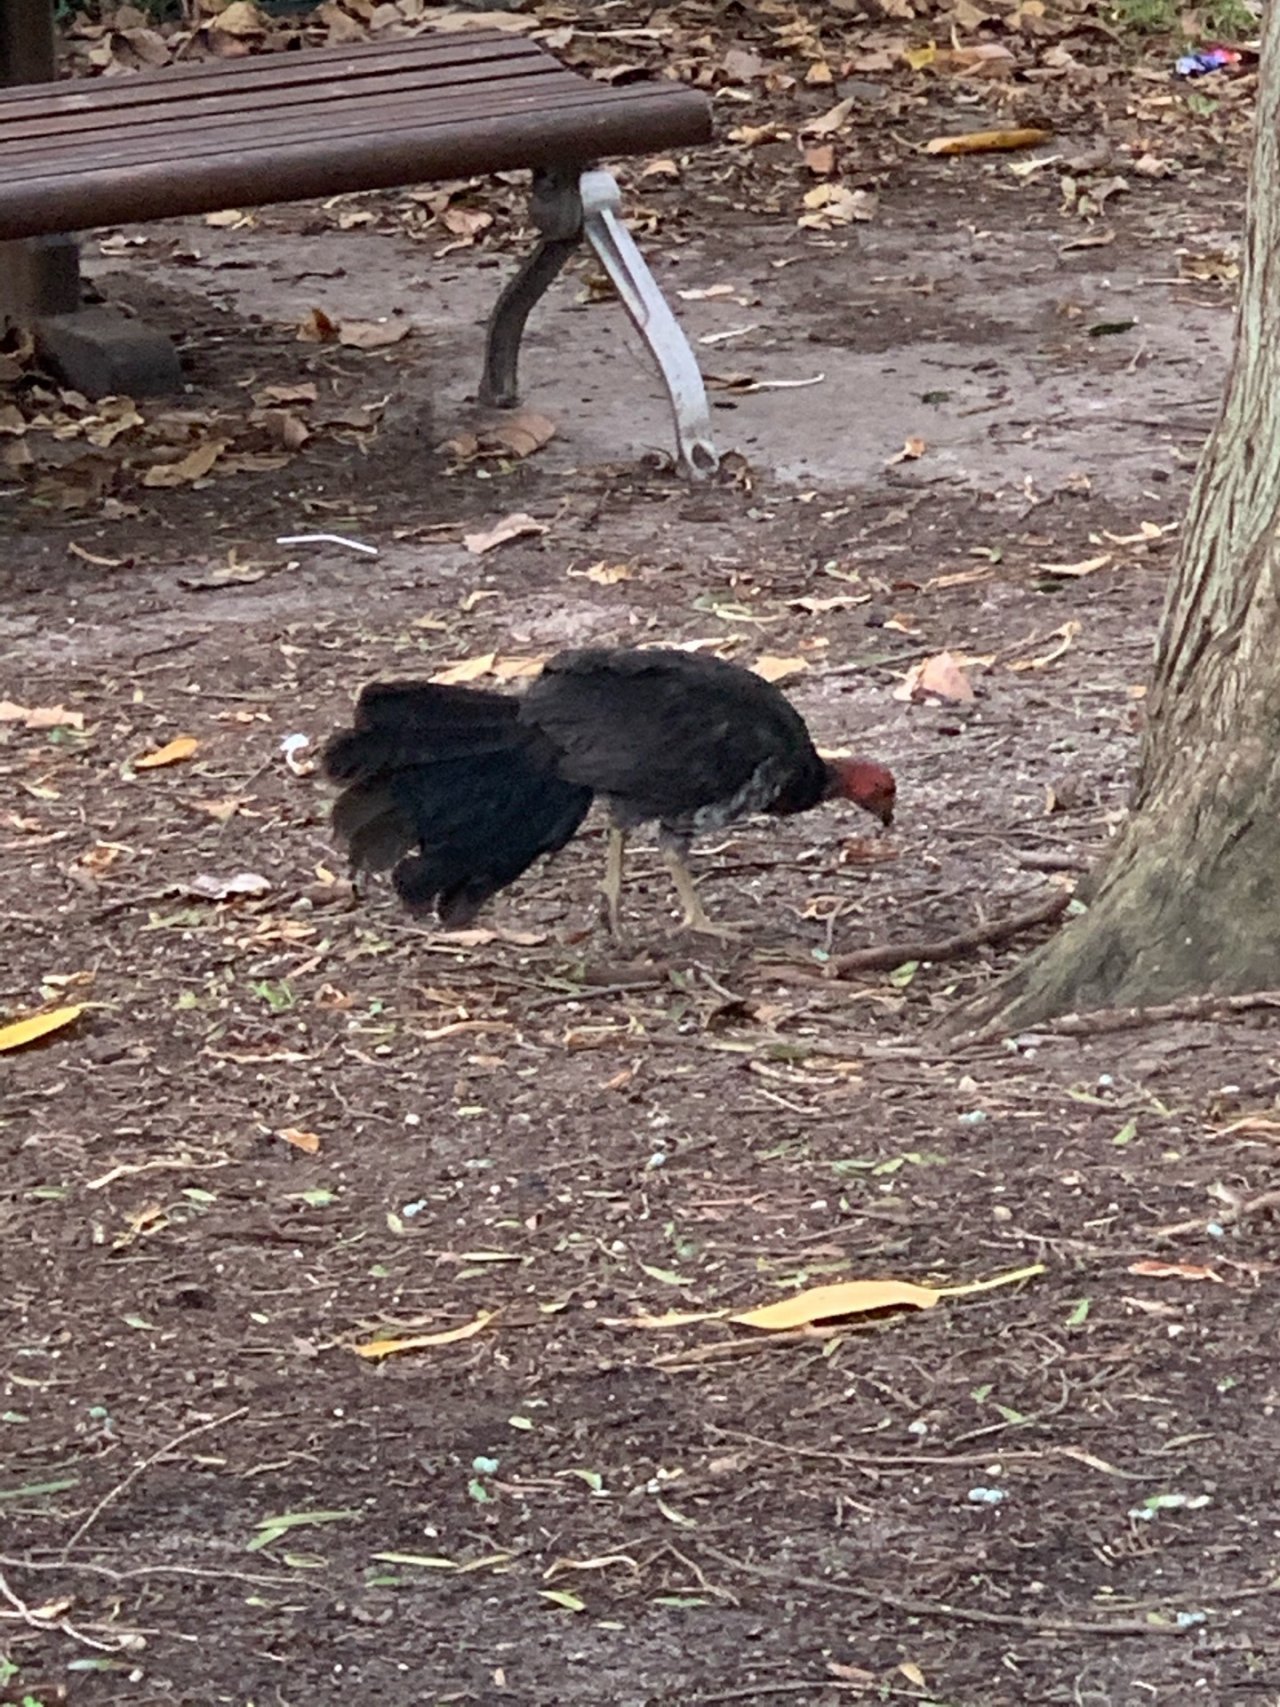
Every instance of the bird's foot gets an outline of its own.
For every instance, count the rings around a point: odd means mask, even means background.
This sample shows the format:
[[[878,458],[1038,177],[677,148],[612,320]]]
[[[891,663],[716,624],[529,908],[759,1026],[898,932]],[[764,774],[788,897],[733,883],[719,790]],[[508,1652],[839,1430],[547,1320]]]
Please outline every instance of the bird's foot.
[[[744,939],[744,932],[739,928],[711,920],[700,906],[686,910],[682,923],[683,929],[716,939],[729,944],[741,943]]]

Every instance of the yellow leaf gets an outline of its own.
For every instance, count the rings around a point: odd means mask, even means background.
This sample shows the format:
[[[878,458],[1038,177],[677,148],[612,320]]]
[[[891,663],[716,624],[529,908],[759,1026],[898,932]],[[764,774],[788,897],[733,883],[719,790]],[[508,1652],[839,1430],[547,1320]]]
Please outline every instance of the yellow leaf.
[[[182,736],[174,739],[161,748],[136,759],[134,763],[134,769],[147,769],[164,767],[188,759],[198,750],[199,741],[193,736]]]
[[[447,667],[430,678],[432,682],[442,685],[458,685],[474,681],[490,672],[496,661],[496,653],[490,652],[468,659],[462,660]]]
[[[308,1154],[316,1154],[320,1147],[320,1140],[317,1134],[296,1128],[279,1129],[278,1136],[284,1141]]]
[[[74,1022],[83,1012],[83,1005],[72,1005],[36,1014],[0,1027],[0,1052],[18,1049]]]
[[[937,57],[938,50],[935,42],[931,41],[919,47],[904,49],[902,56],[905,61],[912,70],[918,71],[934,63]]]
[[[913,1662],[907,1661],[899,1664],[898,1671],[909,1683],[918,1688],[927,1688],[926,1679],[920,1667]]]
[[[473,1337],[484,1329],[494,1317],[497,1312],[481,1312],[474,1320],[459,1327],[432,1334],[416,1335],[403,1338],[387,1338],[371,1341],[354,1347],[356,1354],[367,1359],[376,1360],[397,1353],[455,1343]]]
[[[985,1279],[936,1288],[940,1297],[959,1297],[984,1292],[1039,1276],[1045,1272],[1044,1265],[1038,1263]]]
[[[499,659],[493,665],[492,674],[500,681],[508,681],[521,679],[539,675],[549,656],[544,654],[531,657]]]
[[[900,1307],[925,1309],[935,1306],[942,1295],[934,1289],[896,1280],[845,1281],[810,1289],[772,1304],[733,1315],[729,1319],[739,1324],[774,1332],[786,1331],[841,1317]]]
[[[775,683],[799,674],[808,668],[807,660],[802,657],[786,657],[769,654],[764,654],[757,659],[753,667],[755,673],[769,683]]]
[[[935,138],[925,145],[924,152],[933,155],[962,155],[979,152],[1014,150],[1038,145],[1051,139],[1053,134],[1050,130],[1039,128],[985,131]]]

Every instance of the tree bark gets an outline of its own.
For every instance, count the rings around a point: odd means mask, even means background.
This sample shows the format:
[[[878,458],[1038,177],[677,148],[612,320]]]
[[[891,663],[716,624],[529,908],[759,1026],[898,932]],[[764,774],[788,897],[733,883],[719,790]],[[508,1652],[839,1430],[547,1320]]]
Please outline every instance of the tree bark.
[[[1168,1002],[1193,993],[1237,993],[1280,983],[1280,3],[1265,7],[1239,307],[1222,411],[1199,462],[1174,577],[1162,619],[1131,812],[1096,880],[1089,908],[963,1016],[963,1022],[1018,1028],[1070,1011]]]

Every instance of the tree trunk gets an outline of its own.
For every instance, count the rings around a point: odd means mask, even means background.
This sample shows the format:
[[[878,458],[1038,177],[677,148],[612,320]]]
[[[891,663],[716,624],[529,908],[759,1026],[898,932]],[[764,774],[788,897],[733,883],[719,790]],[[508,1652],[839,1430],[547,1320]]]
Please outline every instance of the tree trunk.
[[[1017,1029],[1072,1010],[1165,1002],[1195,993],[1231,993],[1280,986],[1280,3],[1264,9],[1253,154],[1235,341],[1222,412],[1199,462],[1177,564],[1158,638],[1147,725],[1129,817],[1101,871],[1089,909],[990,993],[967,1018]]]

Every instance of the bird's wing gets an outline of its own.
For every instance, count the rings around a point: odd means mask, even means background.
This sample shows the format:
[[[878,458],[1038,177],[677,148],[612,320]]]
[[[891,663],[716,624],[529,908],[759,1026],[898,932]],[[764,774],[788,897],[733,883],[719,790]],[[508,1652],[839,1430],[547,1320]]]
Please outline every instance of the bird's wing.
[[[657,649],[631,652],[586,651],[565,654],[550,661],[521,703],[520,720],[542,731],[558,751],[557,774],[566,779],[631,804],[638,816],[677,820],[719,803],[729,803],[761,783],[767,804],[769,787],[781,787],[793,766],[805,769],[818,762],[804,722],[778,690],[746,670],[697,654]]]

